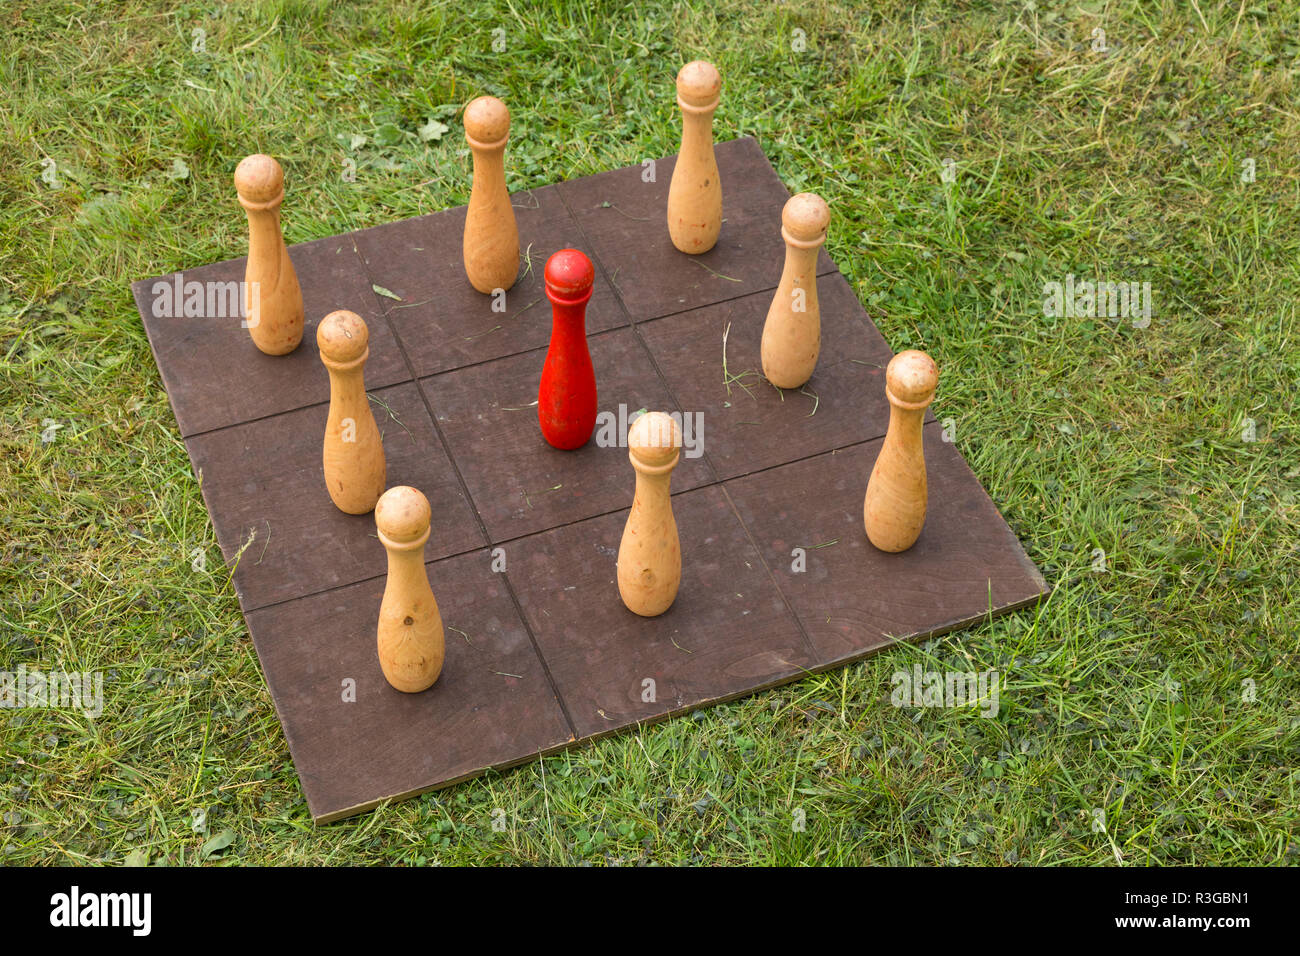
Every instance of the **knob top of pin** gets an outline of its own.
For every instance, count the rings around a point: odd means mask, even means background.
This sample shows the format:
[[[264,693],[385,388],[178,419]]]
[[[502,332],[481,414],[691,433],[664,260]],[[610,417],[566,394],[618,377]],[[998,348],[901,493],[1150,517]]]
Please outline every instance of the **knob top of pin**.
[[[317,328],[317,344],[322,356],[336,363],[347,363],[357,360],[365,354],[368,347],[368,328],[363,319],[355,313],[345,310],[339,310],[329,314],[322,319]]]
[[[886,369],[886,385],[891,398],[908,405],[925,405],[931,401],[937,384],[938,374],[937,364],[925,353],[917,350],[906,350],[895,355]]]
[[[544,278],[548,294],[552,297],[570,300],[582,297],[592,289],[595,277],[594,267],[588,256],[576,249],[562,249],[551,256],[545,265]]]
[[[394,486],[385,491],[375,507],[375,522],[380,534],[396,543],[406,543],[416,540],[427,533],[430,525],[431,513],[429,502],[423,493],[411,486]]]
[[[664,412],[649,412],[636,419],[629,429],[628,444],[630,452],[641,463],[652,468],[659,468],[670,464],[677,456],[682,445],[682,436],[680,427],[674,418]]]
[[[714,64],[701,60],[695,60],[684,65],[677,74],[676,84],[679,98],[689,106],[701,108],[713,105],[719,98],[721,83],[720,75]]]
[[[494,96],[480,96],[469,103],[464,112],[463,123],[467,138],[488,146],[502,140],[508,135],[510,126],[510,113],[504,102]]]
[[[782,214],[782,223],[785,230],[793,239],[808,243],[823,240],[829,223],[830,210],[827,204],[819,195],[806,192],[792,196],[785,205]]]
[[[234,181],[237,191],[245,200],[255,203],[264,203],[273,200],[283,192],[284,173],[281,166],[273,157],[263,154],[253,154],[242,160],[238,165],[234,174]]]

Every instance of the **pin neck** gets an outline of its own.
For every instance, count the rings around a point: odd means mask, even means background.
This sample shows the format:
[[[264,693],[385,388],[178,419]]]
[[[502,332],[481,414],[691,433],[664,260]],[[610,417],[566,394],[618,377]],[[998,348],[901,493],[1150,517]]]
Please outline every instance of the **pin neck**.
[[[641,461],[637,456],[635,450],[629,448],[629,458],[635,470],[641,475],[650,477],[666,475],[670,474],[677,465],[680,458],[680,449],[670,461],[660,466],[649,465]]]
[[[330,371],[343,372],[351,371],[359,368],[364,365],[369,355],[369,347],[357,358],[351,361],[343,362],[339,362],[330,358],[322,352],[320,357],[322,362]]]
[[[396,541],[377,528],[378,536],[382,544],[391,552],[401,553],[414,551],[422,549],[429,538],[431,529],[426,527],[423,533],[415,539],[408,541]]]
[[[483,142],[466,133],[466,140],[468,145],[474,150],[486,152],[490,152],[504,148],[509,138],[508,133],[497,141],[490,143]]]
[[[894,407],[905,410],[910,410],[914,411],[926,409],[932,403],[934,395],[932,393],[922,400],[914,402],[908,402],[898,398],[886,385],[886,390],[887,398]]]
[[[699,114],[710,114],[715,111],[720,102],[720,95],[710,103],[703,106],[696,106],[685,101],[679,93],[676,101],[684,113]]]
[[[818,249],[825,241],[825,232],[813,240],[805,240],[794,237],[783,224],[781,231],[782,236],[787,245],[801,249]]]
[[[576,297],[572,298],[567,297],[557,292],[548,284],[546,287],[546,293],[548,298],[554,305],[561,306],[579,306],[584,304],[589,301],[593,294],[594,290],[594,286],[589,288]]]
[[[266,211],[277,209],[282,203],[284,196],[283,186],[278,194],[271,199],[263,202],[258,202],[246,199],[242,193],[238,194],[239,201],[244,208],[249,211]]]

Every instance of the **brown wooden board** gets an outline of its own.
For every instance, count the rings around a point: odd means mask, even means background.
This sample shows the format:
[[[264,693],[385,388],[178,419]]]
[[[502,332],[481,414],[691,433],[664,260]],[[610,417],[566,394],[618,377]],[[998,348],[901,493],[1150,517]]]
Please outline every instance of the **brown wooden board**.
[[[291,256],[304,295],[304,343],[288,356],[267,356],[251,346],[250,336],[239,315],[196,317],[177,314],[159,316],[176,297],[165,293],[159,283],[174,289],[177,278],[183,283],[243,283],[246,259],[230,260],[135,284],[132,290],[183,437],[315,404],[328,396],[328,375],[314,346],[318,320],[340,308],[358,313],[370,328],[371,358],[366,367],[366,383],[371,389],[410,380],[411,376],[387,324],[381,321],[385,300],[375,294],[350,236],[339,236],[296,245]]]
[[[461,265],[465,206],[354,233],[359,254],[372,275],[384,277],[380,286],[401,300],[385,297],[387,316],[417,377],[422,377],[548,345],[550,333],[550,307],[544,293],[543,273],[546,260],[557,250],[584,245],[582,232],[559,198],[554,185],[513,196],[520,238],[521,265],[519,279],[501,298],[480,294],[470,284]],[[594,333],[629,323],[607,282],[599,276],[587,312],[587,330]]]
[[[600,447],[595,440],[575,451],[560,451],[549,446],[541,435],[536,404],[541,370],[545,357],[545,349],[420,380],[493,543],[626,507],[630,466],[625,448]],[[678,410],[639,339],[630,328],[625,328],[588,336],[589,349],[597,376],[599,409],[617,417],[622,404],[625,419],[642,408],[670,411]],[[713,480],[702,457],[683,457],[673,479],[682,490]]]
[[[673,496],[673,506],[682,552],[683,578],[675,603],[659,618],[644,618],[628,611],[617,598],[616,557],[629,510],[558,528],[509,545],[506,549],[522,607],[579,737],[598,735],[793,679],[816,664],[816,659],[721,487],[716,485]]]
[[[903,555],[883,554],[865,541],[861,500],[888,421],[882,373],[892,353],[829,258],[818,265],[823,338],[818,370],[804,390],[778,390],[762,379],[758,341],[784,256],[779,217],[788,193],[752,138],[718,145],[725,222],[717,248],[698,258],[678,253],[666,237],[665,204],[674,158],[658,159],[653,182],[640,165],[514,195],[524,260],[519,279],[498,306],[468,286],[459,255],[464,207],[290,248],[304,291],[307,325],[303,346],[286,358],[258,353],[238,320],[157,316],[155,279],[135,283],[136,300],[227,561],[314,819],[323,823],[609,733],[786,682],[907,640],[951,630],[1042,599],[1048,588],[972,472],[931,415],[925,428],[931,510],[919,541]],[[576,452],[557,451],[542,441],[535,403],[551,320],[540,277],[547,255],[567,245],[585,250],[599,266],[587,323],[601,411],[619,420],[644,407],[699,416],[702,454],[683,454],[671,482],[683,556],[683,581],[675,604],[659,618],[642,619],[623,608],[616,586],[616,556],[635,482],[625,445],[592,442]],[[438,684],[420,695],[402,695],[385,684],[376,656],[376,621],[387,569],[371,516],[348,516],[334,509],[322,484],[321,443],[330,392],[313,340],[316,322],[337,307],[366,317],[372,333],[366,379],[387,455],[388,481],[424,490],[434,512],[426,565],[446,623],[447,658]],[[239,281],[244,262],[235,260],[183,271],[184,279]],[[795,548],[804,548],[806,570],[794,571]]]
[[[703,413],[705,424],[704,445],[708,459],[722,479],[733,477],[884,435],[890,412],[884,393],[884,370],[893,354],[881,335],[868,320],[846,280],[838,272],[818,278],[822,337],[818,365],[811,380],[801,389],[778,389],[761,375],[760,342],[772,292],[762,292],[638,325],[638,331],[682,407]]]
[[[386,554],[378,540],[373,515],[349,515],[338,510],[329,498],[310,491],[324,488],[322,442],[329,405],[323,404],[195,436],[187,442],[225,559],[236,566],[233,581],[245,611],[385,574]],[[470,551],[486,543],[413,382],[372,392],[372,408],[383,438],[389,486],[407,484],[421,489],[435,508],[436,522],[425,550],[429,559]]]
[[[535,757],[573,741],[569,725],[501,574],[492,573],[489,553],[475,552],[426,565],[446,630],[446,654],[437,694],[405,694],[390,687],[377,667],[375,626],[384,589],[382,577],[248,613],[247,619],[313,815],[319,823],[365,809],[384,799],[401,797]]]
[[[842,663],[866,655],[896,640],[935,634],[970,624],[982,616],[1036,601],[1047,589],[1044,581],[955,447],[944,441],[941,425],[932,422],[923,428],[929,493],[926,522],[916,543],[905,552],[890,555],[871,546],[862,529],[865,488],[883,440],[864,443],[728,482],[724,486],[810,640],[821,665]],[[805,550],[806,569],[795,573],[792,552],[796,546]],[[808,488],[816,488],[816,503],[810,507]]]
[[[587,252],[598,261],[619,293],[625,309],[634,321],[669,315],[758,291],[775,289],[786,249],[781,234],[781,212],[789,194],[754,139],[747,137],[719,144],[715,150],[724,195],[723,226],[716,246],[705,254],[692,256],[679,253],[667,239],[666,204],[676,156],[654,160],[654,181],[647,181],[649,167],[641,164],[564,183],[556,187],[587,237]],[[836,269],[824,249],[819,252],[819,275]]]

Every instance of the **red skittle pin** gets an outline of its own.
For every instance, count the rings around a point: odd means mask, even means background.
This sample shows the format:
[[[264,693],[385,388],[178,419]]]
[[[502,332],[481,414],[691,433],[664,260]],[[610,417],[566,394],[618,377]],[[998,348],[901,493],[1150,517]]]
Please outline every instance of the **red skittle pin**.
[[[540,427],[545,440],[555,448],[570,450],[583,446],[594,432],[597,412],[597,391],[594,371],[586,339],[585,312],[594,284],[594,267],[586,255],[576,249],[563,249],[548,258],[544,273],[546,293],[552,304],[553,316],[552,334],[540,382],[538,408]]]

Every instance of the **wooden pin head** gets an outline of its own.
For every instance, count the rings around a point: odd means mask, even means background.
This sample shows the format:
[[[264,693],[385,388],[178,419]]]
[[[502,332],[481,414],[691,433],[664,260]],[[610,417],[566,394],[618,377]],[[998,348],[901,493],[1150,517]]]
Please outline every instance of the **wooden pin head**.
[[[282,197],[284,177],[282,166],[272,157],[264,154],[253,154],[242,160],[238,165],[234,175],[234,183],[242,200],[255,205],[268,204]]]
[[[510,122],[510,113],[506,106],[500,99],[490,96],[481,96],[470,102],[464,111],[463,122],[467,140],[473,145],[489,148],[504,144],[509,132]]]
[[[399,550],[410,550],[422,546],[429,536],[431,511],[427,498],[419,490],[409,486],[395,486],[385,491],[375,507],[375,520],[380,539],[385,546]]]
[[[886,369],[886,380],[887,396],[893,405],[904,408],[923,409],[932,401],[937,384],[938,372],[936,364],[926,353],[916,350],[907,350],[894,356]]]
[[[563,249],[552,255],[546,263],[544,274],[547,295],[552,301],[573,302],[589,298],[594,284],[595,274],[594,267],[590,259],[581,251],[574,249]]]
[[[821,244],[825,239],[830,213],[828,205],[820,196],[812,193],[800,193],[790,198],[783,208],[782,217],[783,232],[788,240],[792,239],[798,244],[808,246]]]
[[[702,60],[697,60],[685,64],[678,73],[676,83],[680,105],[697,110],[709,109],[716,106],[720,95],[721,80],[719,72],[713,64]]]
[[[317,342],[322,360],[337,366],[350,364],[364,358],[368,351],[368,327],[362,318],[355,313],[345,310],[338,310],[324,317],[318,325]]]
[[[650,412],[639,417],[629,429],[628,438],[629,454],[634,464],[652,470],[669,470],[676,464],[682,444],[682,434],[677,421],[664,412]]]

